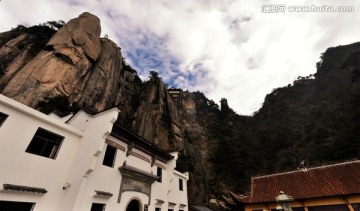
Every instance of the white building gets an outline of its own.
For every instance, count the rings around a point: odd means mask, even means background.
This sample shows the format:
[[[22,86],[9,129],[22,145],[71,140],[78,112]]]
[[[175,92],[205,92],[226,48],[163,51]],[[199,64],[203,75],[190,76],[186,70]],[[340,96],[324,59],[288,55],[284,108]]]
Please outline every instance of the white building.
[[[0,94],[0,210],[69,211],[95,211],[99,210],[142,211],[188,211],[187,190],[188,173],[179,173],[175,169],[178,156],[176,152],[168,154],[142,138],[134,134],[115,122],[119,112],[116,108],[108,110],[93,116],[81,111],[69,119],[69,117],[63,119],[50,115],[48,116],[4,96]]]

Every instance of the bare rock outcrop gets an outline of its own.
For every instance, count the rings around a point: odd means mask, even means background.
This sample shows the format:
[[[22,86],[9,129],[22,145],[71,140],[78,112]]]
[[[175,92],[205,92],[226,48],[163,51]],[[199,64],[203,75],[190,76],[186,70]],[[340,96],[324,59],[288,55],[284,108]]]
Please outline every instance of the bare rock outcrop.
[[[175,102],[167,90],[166,87],[160,79],[155,75],[153,75],[147,84],[141,97],[141,104],[135,114],[135,119],[133,123],[133,128],[135,132],[149,140],[159,147],[168,151],[181,151],[184,147],[182,127],[177,106]]]
[[[94,113],[108,109],[119,104],[119,99],[116,98],[120,92],[121,94],[123,81],[121,71],[123,68],[123,62],[121,53],[118,46],[109,39],[101,39],[101,53],[94,67],[85,75],[80,79],[75,88],[75,90],[70,97],[70,101],[77,103],[80,107],[84,107],[89,113]],[[93,102],[90,105],[89,102]]]
[[[37,37],[28,33],[24,33],[19,35],[5,43],[1,46],[0,51],[0,65],[1,71],[0,86],[1,90],[14,75],[28,62],[33,58],[33,43],[36,41]]]
[[[67,57],[72,64],[76,66],[79,61],[82,60],[84,55],[90,58],[91,61],[96,61],[99,55],[101,50],[101,46],[99,37],[101,32],[100,22],[99,18],[87,12],[85,12],[77,18],[71,20],[54,35],[50,40],[47,45],[47,47],[52,47],[55,54],[59,54],[63,57]]]
[[[93,62],[97,60],[100,53],[101,47],[99,35],[100,35],[100,22],[97,17],[88,13],[84,13],[77,18],[71,20],[52,37],[45,49],[40,52],[36,57],[28,62],[22,69],[12,76],[8,83],[4,87],[2,91],[3,94],[31,107],[36,107],[39,102],[47,98],[52,98],[56,96],[64,96],[68,97],[72,94],[80,79],[84,77],[89,72]]]

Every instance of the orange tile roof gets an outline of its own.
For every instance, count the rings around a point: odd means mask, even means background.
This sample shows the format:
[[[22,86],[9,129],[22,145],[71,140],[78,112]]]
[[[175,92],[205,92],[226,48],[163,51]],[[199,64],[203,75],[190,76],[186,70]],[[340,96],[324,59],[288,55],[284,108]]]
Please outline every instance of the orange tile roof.
[[[278,196],[280,191],[284,191],[288,195],[293,196],[295,200],[298,199],[303,199],[323,197],[345,195],[356,194],[360,194],[360,160],[325,166],[311,168],[304,170],[299,170],[283,173],[261,176],[252,178],[252,184],[251,195],[247,197],[233,196],[236,201],[243,203],[253,203],[274,202],[276,196]]]

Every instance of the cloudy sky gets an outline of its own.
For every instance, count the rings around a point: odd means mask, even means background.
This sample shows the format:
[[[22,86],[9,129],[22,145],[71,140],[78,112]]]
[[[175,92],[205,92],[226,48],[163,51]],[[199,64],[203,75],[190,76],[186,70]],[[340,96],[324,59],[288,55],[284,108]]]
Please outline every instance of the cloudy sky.
[[[360,41],[360,1],[356,0],[212,0],[66,0],[0,0],[0,32],[9,30],[19,24],[33,25],[52,20],[62,20],[66,22],[86,11],[98,16],[101,20],[102,36],[106,35],[120,46],[127,62],[135,69],[143,79],[147,80],[150,71],[156,70],[167,84],[191,91],[201,91],[209,98],[217,102],[223,97],[227,98],[230,106],[239,114],[250,115],[261,107],[265,96],[275,88],[285,86],[299,76],[305,76],[315,73],[315,65],[319,60],[320,54],[329,47],[348,44]],[[347,12],[339,12],[335,10],[351,10]],[[299,10],[312,10],[310,13]]]

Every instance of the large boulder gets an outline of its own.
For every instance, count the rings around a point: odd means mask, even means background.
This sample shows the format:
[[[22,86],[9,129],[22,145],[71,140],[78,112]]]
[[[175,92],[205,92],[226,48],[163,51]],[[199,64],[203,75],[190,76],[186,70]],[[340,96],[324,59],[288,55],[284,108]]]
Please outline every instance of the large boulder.
[[[39,102],[49,98],[53,98],[56,96],[63,96],[68,97],[73,93],[79,81],[86,76],[93,64],[98,59],[101,49],[100,36],[100,22],[97,17],[88,13],[84,13],[77,18],[71,20],[54,35],[43,50],[33,59],[26,64],[22,69],[12,76],[8,83],[4,87],[2,93],[5,95],[31,107],[36,107]]]
[[[96,61],[101,51],[101,46],[99,37],[101,32],[100,22],[99,18],[87,12],[85,12],[77,18],[71,20],[54,35],[50,40],[47,45],[47,47],[52,47],[55,53],[60,54],[69,58],[74,66],[79,60],[83,59],[83,55],[85,55],[91,59],[92,61]]]

